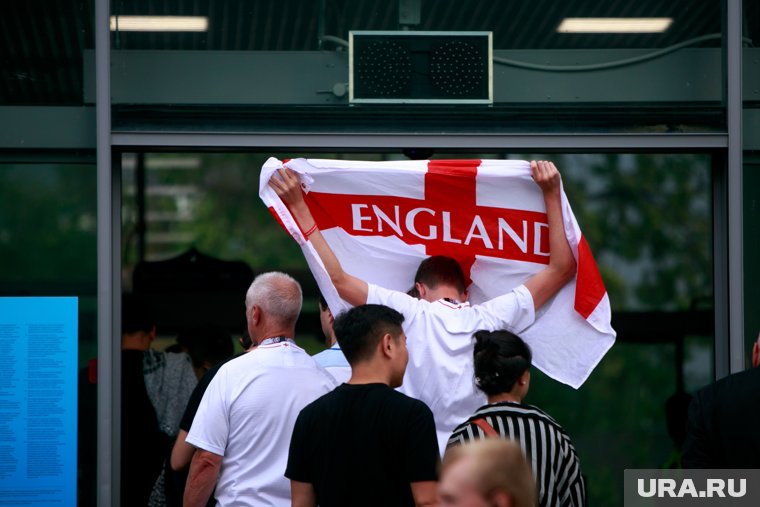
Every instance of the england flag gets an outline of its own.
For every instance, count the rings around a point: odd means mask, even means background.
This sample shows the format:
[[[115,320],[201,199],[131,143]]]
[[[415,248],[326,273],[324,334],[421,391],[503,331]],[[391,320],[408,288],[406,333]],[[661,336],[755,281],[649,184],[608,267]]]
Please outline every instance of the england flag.
[[[545,267],[549,261],[548,225],[542,192],[532,179],[529,162],[510,160],[444,160],[372,162],[339,160],[295,159],[284,162],[271,157],[261,169],[260,196],[281,225],[301,246],[310,268],[332,311],[335,315],[350,307],[337,294],[316,252],[284,204],[267,183],[277,169],[288,167],[300,175],[307,203],[324,237],[347,272],[367,282],[405,292],[413,286],[414,275],[421,260],[432,255],[445,255],[458,260],[468,278],[469,302],[477,304],[508,292]],[[595,262],[563,191],[562,200],[565,233],[577,262],[577,276],[537,313],[535,323],[519,334],[532,348],[534,365],[554,379],[578,389],[614,342],[609,299]]]

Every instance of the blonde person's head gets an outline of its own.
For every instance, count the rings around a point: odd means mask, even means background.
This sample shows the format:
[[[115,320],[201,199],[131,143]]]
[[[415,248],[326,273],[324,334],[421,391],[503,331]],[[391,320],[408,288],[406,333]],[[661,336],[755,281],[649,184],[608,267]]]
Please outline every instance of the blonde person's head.
[[[536,486],[531,469],[518,444],[514,442],[500,439],[486,439],[455,447],[447,451],[443,461],[439,486],[439,499],[441,507],[535,507],[537,500]]]

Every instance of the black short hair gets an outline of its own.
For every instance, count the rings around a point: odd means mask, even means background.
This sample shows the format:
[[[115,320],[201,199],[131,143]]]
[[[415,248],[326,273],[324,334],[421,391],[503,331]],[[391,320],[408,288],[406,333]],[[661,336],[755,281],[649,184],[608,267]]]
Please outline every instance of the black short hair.
[[[334,322],[334,329],[337,340],[349,364],[352,365],[371,358],[381,338],[388,332],[395,337],[399,336],[402,331],[401,325],[404,319],[403,315],[397,311],[383,305],[367,304],[355,307],[339,315]]]
[[[436,288],[440,285],[447,285],[455,287],[460,293],[464,293],[466,288],[465,283],[465,277],[462,269],[459,263],[453,258],[438,255],[429,257],[421,262],[415,275],[415,283],[423,283],[432,289]]]
[[[132,334],[141,331],[147,333],[152,331],[156,324],[155,316],[152,308],[144,299],[136,295],[129,293],[122,294],[122,313],[121,318],[122,330],[122,334]]]
[[[494,395],[511,391],[519,378],[531,366],[532,356],[530,348],[520,337],[506,330],[492,331],[479,331],[475,333],[474,362],[475,381],[478,387],[487,395]]]

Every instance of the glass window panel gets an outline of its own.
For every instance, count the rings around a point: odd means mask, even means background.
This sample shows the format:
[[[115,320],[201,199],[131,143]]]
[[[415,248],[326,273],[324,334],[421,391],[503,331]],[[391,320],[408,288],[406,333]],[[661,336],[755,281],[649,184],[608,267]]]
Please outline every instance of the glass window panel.
[[[753,50],[749,54],[756,55],[756,49],[760,46],[760,4],[752,0],[745,0],[743,3],[743,36],[744,48]],[[744,71],[751,74],[752,79],[756,79],[760,76],[760,72],[757,61],[753,60],[744,66]],[[758,90],[751,89],[752,95],[756,95]],[[754,102],[760,100],[758,97],[754,97]]]
[[[319,2],[308,0],[243,0],[223,2],[154,2],[144,0],[111,2],[115,25],[112,38],[114,122],[120,131],[137,128],[186,129],[191,118],[198,130],[272,130],[402,131],[406,130],[536,132],[590,131],[645,132],[724,132],[721,35],[723,2],[708,0],[615,2],[537,0],[529,3],[521,0],[410,1],[338,0]],[[402,105],[350,104],[348,32],[361,30],[402,31],[484,31],[493,33],[493,105],[406,104]],[[432,45],[425,50],[391,52],[381,63],[377,80],[408,88],[416,99],[445,96],[467,77],[458,73],[439,75],[431,62],[438,46]],[[132,31],[127,22],[135,15],[183,16],[202,21],[201,28],[178,32],[167,25],[149,32]],[[587,25],[572,33],[560,26],[571,19],[588,22],[589,18],[662,23],[635,31],[619,25],[602,27],[601,32],[589,33]],[[410,76],[393,66],[407,58],[416,63]],[[245,123],[234,114],[246,110]],[[473,71],[480,83],[486,74]]]
[[[588,482],[591,505],[621,505],[623,469],[665,467],[678,459],[678,446],[668,432],[668,420],[681,421],[691,393],[713,378],[711,156],[693,154],[560,154],[449,153],[433,155],[438,158],[485,158],[554,159],[562,171],[565,190],[608,286],[619,340],[579,391],[571,389],[534,370],[531,390],[526,401],[546,409],[568,431],[577,447]],[[257,196],[259,168],[270,155],[280,158],[307,157],[383,160],[406,158],[400,153],[281,153],[146,153],[146,258],[156,260],[174,256],[195,245],[204,253],[227,260],[243,259],[257,272],[275,269],[291,272],[302,281],[309,301],[299,322],[299,335],[313,352],[320,348],[318,327],[318,317],[311,278],[298,247],[277,225]],[[137,260],[134,176],[138,154],[124,155],[124,272],[128,275]],[[684,322],[698,322],[686,329]]]
[[[94,0],[83,0],[47,2],[33,0],[20,2],[0,2],[0,105],[83,105],[83,50],[94,48],[94,35],[93,28]]]
[[[751,366],[752,349],[754,344],[760,337],[760,314],[753,309],[760,307],[760,268],[756,260],[760,258],[760,245],[756,239],[760,237],[760,202],[758,202],[757,190],[760,186],[760,150],[753,150],[744,152],[743,198],[744,202],[743,209],[744,229],[743,238],[744,260],[744,303],[745,363],[747,367]]]
[[[78,456],[79,474],[78,497],[80,505],[94,505],[95,486],[96,436],[95,385],[88,380],[89,361],[97,356],[96,197],[96,178],[94,165],[42,163],[18,164],[0,164],[0,296],[75,296],[79,298],[79,337]]]
[[[633,3],[618,1],[611,2],[538,0],[531,3],[514,0],[453,0],[384,2],[375,0],[333,0],[322,2],[299,0],[233,0],[223,3],[204,1],[159,2],[148,0],[120,0],[112,2],[113,49],[141,49],[253,51],[310,51],[341,43],[332,38],[347,40],[350,30],[492,31],[494,49],[542,49],[663,48],[698,37],[706,37],[718,48],[721,29],[721,3],[699,0],[688,0],[679,3],[651,0]],[[581,26],[560,30],[563,20],[572,19],[620,18],[617,23],[595,25],[590,21]],[[162,16],[189,17],[185,26],[162,24]],[[135,17],[157,17],[151,30],[137,27]],[[627,19],[642,20],[628,28],[624,25]]]

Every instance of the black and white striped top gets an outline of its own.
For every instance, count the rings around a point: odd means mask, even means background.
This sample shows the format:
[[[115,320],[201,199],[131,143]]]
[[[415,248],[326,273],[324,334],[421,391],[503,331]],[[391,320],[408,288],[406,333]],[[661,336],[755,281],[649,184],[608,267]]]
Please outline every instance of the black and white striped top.
[[[517,441],[531,464],[538,489],[539,505],[543,507],[566,506],[584,506],[586,502],[586,492],[578,457],[569,437],[559,425],[547,414],[536,407],[509,402],[502,402],[481,407],[464,423],[456,427],[447,444],[447,448],[486,437],[485,433],[471,421],[483,418],[503,438]]]

